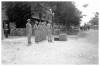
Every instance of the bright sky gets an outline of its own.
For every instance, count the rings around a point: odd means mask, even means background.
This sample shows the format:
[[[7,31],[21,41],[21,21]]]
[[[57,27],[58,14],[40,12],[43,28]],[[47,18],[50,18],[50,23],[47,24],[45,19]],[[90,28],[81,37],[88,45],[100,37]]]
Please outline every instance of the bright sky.
[[[82,11],[83,16],[84,15],[88,15],[86,16],[85,16],[82,18],[81,25],[84,25],[84,23],[87,23],[90,19],[94,17],[94,13],[97,12],[99,12],[99,0],[74,0],[76,7],[81,11]],[[88,4],[88,5],[85,9],[83,6],[84,4]]]

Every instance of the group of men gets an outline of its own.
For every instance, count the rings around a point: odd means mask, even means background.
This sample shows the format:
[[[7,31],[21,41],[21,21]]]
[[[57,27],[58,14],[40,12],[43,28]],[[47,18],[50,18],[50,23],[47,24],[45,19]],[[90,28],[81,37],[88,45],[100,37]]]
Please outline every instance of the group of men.
[[[86,31],[90,29],[90,26],[85,25],[79,28],[81,29],[79,30]]]
[[[27,21],[26,28],[28,40],[28,45],[32,44],[31,43],[32,32],[34,29],[35,35],[35,42],[37,43],[41,41],[46,40],[48,37],[48,42],[52,42],[52,29],[51,22],[46,23],[45,21],[43,22],[41,22],[35,21],[34,27],[32,27],[31,22],[31,21],[29,18]]]

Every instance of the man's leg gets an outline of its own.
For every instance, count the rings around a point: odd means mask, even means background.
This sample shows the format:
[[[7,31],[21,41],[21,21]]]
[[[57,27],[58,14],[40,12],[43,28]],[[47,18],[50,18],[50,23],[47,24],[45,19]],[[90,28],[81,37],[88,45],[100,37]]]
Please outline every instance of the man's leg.
[[[50,35],[50,42],[52,42],[52,35]]]
[[[50,34],[48,37],[48,42],[52,42],[52,38]]]
[[[8,38],[8,34],[6,29],[5,32],[5,37]]]
[[[7,39],[8,37],[8,29],[7,31]]]
[[[28,36],[28,45],[32,44],[31,43],[31,36]]]

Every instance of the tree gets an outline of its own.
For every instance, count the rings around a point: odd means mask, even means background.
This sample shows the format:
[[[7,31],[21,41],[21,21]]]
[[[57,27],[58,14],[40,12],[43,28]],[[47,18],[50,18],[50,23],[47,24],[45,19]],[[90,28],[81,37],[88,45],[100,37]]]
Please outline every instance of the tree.
[[[92,25],[98,25],[99,23],[99,14],[100,13],[96,12],[94,17],[89,21]]]
[[[5,3],[6,7],[6,15],[8,16],[9,22],[13,22],[17,24],[15,25],[18,27],[25,27],[26,21],[29,17],[30,18],[31,13],[30,8],[30,7],[27,2],[2,2]]]
[[[73,26],[79,25],[80,18],[80,14],[78,13],[80,13],[75,7],[72,3],[73,2],[5,2],[7,11],[6,12],[7,15],[10,22],[15,22],[19,27],[23,27],[26,26],[22,24],[26,24],[26,20],[31,17],[32,14],[31,9],[31,7],[34,11],[35,12],[39,14],[39,18],[42,19],[43,15],[43,13],[46,14],[48,13],[47,10],[52,9],[52,12],[55,13],[54,18],[54,22],[57,23],[65,25],[67,28],[68,29],[69,29],[71,25],[75,25]]]
[[[78,26],[80,23],[79,24],[80,20],[80,13],[75,7],[72,3],[73,2],[58,2],[56,6],[55,15],[55,22],[58,23],[65,25],[66,25],[66,28],[69,29],[70,29],[71,25]]]

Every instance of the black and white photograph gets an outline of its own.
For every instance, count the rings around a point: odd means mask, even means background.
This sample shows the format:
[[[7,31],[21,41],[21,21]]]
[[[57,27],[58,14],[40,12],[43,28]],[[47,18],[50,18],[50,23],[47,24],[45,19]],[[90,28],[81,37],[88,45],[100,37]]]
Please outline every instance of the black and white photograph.
[[[98,0],[86,0],[60,1],[16,1],[12,0],[14,1],[1,1],[1,26],[1,64],[6,65],[11,65],[9,64],[17,65],[22,64],[20,65],[30,64],[34,65],[47,64],[64,64],[69,65],[67,64],[74,65],[98,65],[99,63],[99,13],[98,8],[99,10],[98,3],[99,5]]]

